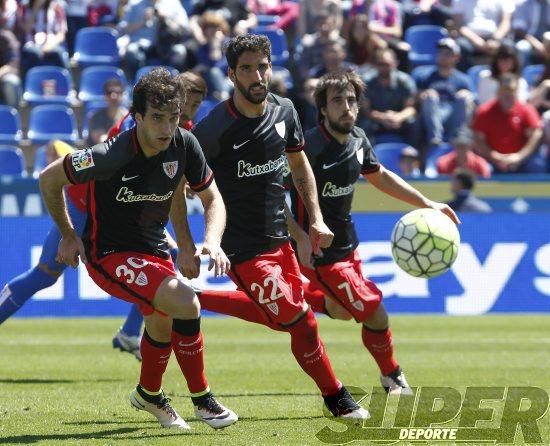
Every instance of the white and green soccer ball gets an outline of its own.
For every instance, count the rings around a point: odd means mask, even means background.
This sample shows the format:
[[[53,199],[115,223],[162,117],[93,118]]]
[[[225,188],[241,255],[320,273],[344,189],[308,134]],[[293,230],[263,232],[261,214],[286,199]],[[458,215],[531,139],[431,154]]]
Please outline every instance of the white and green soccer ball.
[[[394,259],[398,266],[406,272],[415,277],[429,278],[437,276],[445,272],[450,268],[457,257],[460,241],[460,235],[454,222],[442,212],[433,209],[425,208],[413,211],[401,217],[394,227],[391,235],[392,253]]]

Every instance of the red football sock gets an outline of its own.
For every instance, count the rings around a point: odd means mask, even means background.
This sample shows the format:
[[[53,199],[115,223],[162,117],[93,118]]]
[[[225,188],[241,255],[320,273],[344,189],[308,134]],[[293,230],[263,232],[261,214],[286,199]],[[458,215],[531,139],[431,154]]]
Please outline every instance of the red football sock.
[[[188,388],[191,394],[198,394],[203,392],[208,388],[208,384],[204,369],[203,348],[204,348],[202,335],[200,331],[200,319],[188,320],[174,319],[172,334],[172,344],[176,358],[187,383]]]
[[[153,340],[145,330],[142,338],[140,348],[142,358],[140,379],[139,383],[147,392],[155,393],[161,391],[162,382],[162,378],[165,371],[172,351],[172,347],[170,343],[164,343]]]
[[[303,284],[304,294],[304,298],[311,308],[315,313],[319,313],[328,314],[326,309],[325,302],[325,297],[324,293],[320,289],[316,287],[310,282]]]
[[[398,366],[398,364],[393,355],[394,353],[392,335],[390,328],[383,330],[372,330],[362,325],[362,337],[363,343],[378,364],[382,375],[386,376],[395,371]]]
[[[341,384],[336,378],[328,357],[323,343],[318,334],[317,323],[312,311],[308,311],[308,313],[296,323],[287,328],[291,336],[291,349],[296,359],[302,368],[315,382],[321,391],[323,396],[331,395],[337,392],[341,388]]]
[[[280,326],[269,321],[263,312],[258,306],[247,294],[242,291],[224,291],[202,290],[198,295],[202,309],[236,317],[243,320],[259,324],[265,325],[275,330],[282,331]]]

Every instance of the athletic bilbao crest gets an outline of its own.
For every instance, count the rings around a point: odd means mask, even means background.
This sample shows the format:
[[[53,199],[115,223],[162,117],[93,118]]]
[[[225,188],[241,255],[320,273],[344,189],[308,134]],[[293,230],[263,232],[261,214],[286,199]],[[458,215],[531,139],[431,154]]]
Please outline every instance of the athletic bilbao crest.
[[[166,175],[170,178],[174,178],[178,168],[178,161],[173,161],[171,162],[164,162],[163,164],[163,168]]]
[[[270,311],[276,315],[280,314],[279,313],[279,308],[277,304],[278,303],[272,302],[270,303],[268,303],[267,306],[270,310]]]
[[[140,272],[135,281],[136,284],[140,286],[144,286],[148,285],[148,278],[146,274],[142,271],[143,272]]]
[[[284,139],[285,137],[285,132],[286,128],[284,120],[275,124],[275,128],[279,136]]]

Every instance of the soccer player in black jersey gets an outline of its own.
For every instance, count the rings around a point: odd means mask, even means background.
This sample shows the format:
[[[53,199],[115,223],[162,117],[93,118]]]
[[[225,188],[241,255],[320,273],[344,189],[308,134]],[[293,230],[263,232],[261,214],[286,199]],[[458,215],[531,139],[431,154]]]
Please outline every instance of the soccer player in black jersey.
[[[267,93],[271,74],[271,49],[269,41],[265,36],[247,34],[232,39],[227,48],[228,74],[235,87],[233,97],[217,106],[193,130],[214,173],[228,213],[227,227],[222,239],[222,246],[232,263],[229,275],[238,287],[247,294],[271,325],[290,334],[292,352],[302,368],[317,384],[328,407],[335,416],[363,419],[369,418],[368,412],[356,403],[343,385],[336,378],[322,342],[318,335],[316,318],[304,300],[298,262],[289,241],[284,205],[285,193],[283,182],[286,158],[292,172],[295,185],[309,216],[308,236],[314,253],[331,244],[333,235],[324,223],[318,204],[315,182],[310,166],[303,152],[303,135],[296,111],[291,101]],[[228,305],[223,312],[232,315],[231,300],[227,295]]]
[[[226,218],[224,205],[198,142],[191,133],[178,128],[179,115],[184,99],[184,93],[179,82],[166,69],[155,69],[141,79],[134,88],[132,111],[137,126],[108,141],[77,152],[53,163],[40,174],[40,187],[46,204],[62,235],[57,257],[57,261],[76,267],[81,258],[93,280],[106,292],[138,305],[145,317],[145,330],[141,343],[142,363],[139,384],[129,397],[133,407],[150,412],[157,418],[162,426],[189,429],[189,425],[173,409],[161,389],[162,379],[170,356],[173,351],[189,388],[196,416],[214,428],[226,427],[238,420],[236,414],[219,403],[210,391],[204,370],[202,335],[200,331],[200,306],[194,291],[178,279],[168,251],[165,229],[169,217],[172,221],[180,254],[176,262],[179,269],[184,269],[185,259],[195,255],[195,248],[190,237],[185,208],[184,187],[187,182],[199,196],[205,208],[206,232],[202,254],[208,255],[217,275],[226,273],[230,263],[220,246]],[[68,216],[62,193],[63,187],[70,183],[89,183],[88,216],[82,241],[76,234]]]
[[[388,195],[418,207],[427,207],[440,210],[458,224],[458,218],[447,205],[430,200],[394,173],[384,168],[379,162],[363,130],[356,126],[359,99],[363,95],[365,87],[360,77],[352,72],[337,72],[322,76],[314,92],[316,103],[322,122],[305,134],[306,144],[304,149],[315,175],[320,205],[324,220],[335,235],[332,245],[322,250],[322,257],[313,255],[307,234],[308,217],[299,194],[291,190],[293,217],[289,223],[291,234],[296,242],[302,272],[321,293],[313,292],[308,288],[305,296],[306,300],[315,310],[324,312],[334,319],[354,320],[362,324],[361,330],[363,344],[375,359],[381,371],[381,384],[392,394],[413,394],[402,371],[394,357],[392,338],[386,311],[382,302],[382,293],[371,280],[364,278],[361,268],[361,260],[357,251],[358,240],[351,214],[351,208],[355,183],[361,174],[375,187]]]

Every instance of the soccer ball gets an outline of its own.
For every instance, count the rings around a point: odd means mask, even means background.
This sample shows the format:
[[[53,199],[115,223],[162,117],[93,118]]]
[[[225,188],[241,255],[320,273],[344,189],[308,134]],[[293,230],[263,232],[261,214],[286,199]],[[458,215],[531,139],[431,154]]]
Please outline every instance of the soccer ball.
[[[441,212],[433,209],[425,208],[413,211],[403,216],[394,226],[391,237],[392,251],[393,258],[399,267],[411,275],[416,277],[429,278],[437,276],[447,271],[456,259],[460,242],[460,237],[457,227],[451,219]]]

